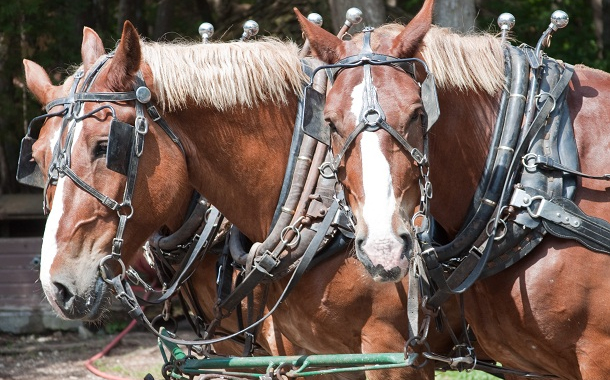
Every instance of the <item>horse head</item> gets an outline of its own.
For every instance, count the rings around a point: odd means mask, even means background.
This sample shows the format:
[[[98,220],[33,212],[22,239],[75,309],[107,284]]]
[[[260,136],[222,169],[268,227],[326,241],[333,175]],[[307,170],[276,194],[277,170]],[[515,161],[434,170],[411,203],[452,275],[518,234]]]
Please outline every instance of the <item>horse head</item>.
[[[46,182],[45,203],[49,213],[43,239],[40,280],[46,296],[59,315],[68,319],[97,320],[110,301],[108,279],[124,272],[124,266],[133,262],[140,247],[153,232],[166,222],[169,226],[179,224],[177,206],[188,201],[191,190],[187,185],[186,162],[182,151],[153,121],[143,120],[146,112],[136,115],[137,102],[142,103],[133,89],[140,71],[144,83],[152,83],[152,79],[141,61],[140,39],[133,25],[126,21],[120,43],[114,52],[106,56],[101,39],[93,30],[85,27],[81,52],[84,65],[61,86],[54,86],[42,67],[31,61],[24,61],[28,88],[47,109],[47,115],[37,140],[32,147],[32,154]],[[113,144],[119,144],[126,153],[128,171],[121,173],[110,169],[106,163]],[[109,142],[110,131],[117,126],[129,132]],[[142,88],[151,86],[140,82]],[[139,133],[134,133],[134,128],[139,128]]]
[[[433,1],[429,0],[418,14],[406,27],[389,25],[357,35],[349,41],[343,41],[309,22],[298,13],[299,20],[315,55],[326,63],[338,65],[332,89],[328,92],[324,115],[331,128],[331,147],[335,155],[335,170],[346,191],[347,200],[356,220],[356,254],[376,281],[398,281],[406,274],[413,251],[419,249],[413,224],[413,218],[420,203],[422,174],[426,175],[424,141],[426,114],[420,93],[418,78],[425,77],[425,71],[417,63],[405,62],[409,68],[404,69],[398,64],[368,64],[374,61],[414,57],[431,25]]]

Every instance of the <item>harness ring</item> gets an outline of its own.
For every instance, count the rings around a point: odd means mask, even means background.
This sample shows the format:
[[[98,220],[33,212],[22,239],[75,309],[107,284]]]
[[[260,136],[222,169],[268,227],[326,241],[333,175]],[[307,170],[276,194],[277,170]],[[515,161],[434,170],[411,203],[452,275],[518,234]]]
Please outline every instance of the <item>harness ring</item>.
[[[420,345],[424,347],[426,352],[430,352],[431,350],[430,346],[427,340],[423,339],[419,336],[412,336],[405,344],[404,352],[405,356],[405,360],[408,356],[408,352],[410,349],[414,352],[411,348],[417,346],[415,345]],[[422,368],[428,363],[428,359],[423,354],[424,359],[422,363],[418,364],[412,364],[413,367],[417,369]]]
[[[335,172],[331,163],[327,161],[322,163],[318,169],[320,173],[321,176],[326,179],[330,179],[334,178],[335,174],[334,175]]]
[[[122,203],[118,206],[117,211],[118,217],[125,216],[127,220],[128,219],[129,219],[133,216],[134,210],[133,206],[129,203]],[[127,213],[122,213],[122,210],[126,210],[130,212]]]
[[[536,154],[534,153],[529,153],[523,156],[521,161],[523,166],[527,169],[535,169],[537,166],[536,162],[535,164]],[[529,161],[533,160],[534,160],[534,164],[528,164]]]
[[[112,255],[108,255],[101,259],[99,264],[100,274],[102,278],[102,280],[108,284],[112,284],[112,280],[108,277],[104,266],[106,262],[110,260],[114,260],[118,262],[120,265],[121,269],[121,273],[119,274],[123,280],[126,276],[126,269],[125,265],[120,257],[116,257]]]
[[[295,226],[305,218],[301,216],[291,225],[287,226],[283,228],[280,234],[280,238],[281,242],[290,248],[295,248],[299,244],[300,238],[300,230]],[[286,239],[286,235],[292,231],[295,235],[290,243]]]
[[[492,238],[496,241],[498,241],[502,239],[506,236],[507,232],[507,227],[506,223],[503,219],[499,219],[497,224],[502,226],[502,227],[499,234],[495,234],[497,235]],[[486,232],[489,237],[491,237],[492,232],[490,231],[490,227],[494,228],[493,227],[494,219],[490,220],[486,227]],[[496,229],[496,233],[497,233],[498,229]]]
[[[542,92],[541,90],[540,94],[539,94],[535,96],[536,100],[536,107],[539,111],[542,107],[540,104],[540,103],[542,96],[546,96],[552,100],[553,104],[553,105],[549,113],[552,113],[554,110],[556,106],[556,100],[551,93],[547,92]]]

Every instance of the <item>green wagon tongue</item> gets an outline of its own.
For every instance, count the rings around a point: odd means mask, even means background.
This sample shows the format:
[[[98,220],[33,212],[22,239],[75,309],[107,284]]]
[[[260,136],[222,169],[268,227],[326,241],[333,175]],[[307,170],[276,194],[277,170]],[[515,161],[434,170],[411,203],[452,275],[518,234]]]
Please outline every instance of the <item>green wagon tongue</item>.
[[[422,358],[420,354],[414,353],[339,354],[317,355],[285,356],[243,357],[212,357],[201,359],[197,359],[184,353],[178,345],[160,337],[159,342],[160,350],[165,362],[164,369],[171,378],[185,380],[193,376],[203,374],[214,374],[234,376],[244,376],[265,379],[279,378],[279,375],[285,375],[290,378],[315,376],[346,372],[364,371],[406,367],[419,365],[415,362]],[[164,337],[171,338],[171,333],[161,327],[160,334]],[[169,350],[170,354],[168,357],[165,349]],[[254,370],[258,369],[258,372],[247,372]]]

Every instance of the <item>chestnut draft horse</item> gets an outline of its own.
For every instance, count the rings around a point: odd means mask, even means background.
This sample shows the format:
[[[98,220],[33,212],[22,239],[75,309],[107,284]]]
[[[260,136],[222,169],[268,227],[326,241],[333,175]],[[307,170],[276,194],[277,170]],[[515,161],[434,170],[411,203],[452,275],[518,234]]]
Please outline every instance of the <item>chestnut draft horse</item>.
[[[62,318],[95,321],[101,317],[111,295],[109,286],[100,276],[101,261],[113,250],[120,221],[131,214],[125,226],[120,259],[128,266],[146,239],[162,226],[174,231],[179,224],[192,190],[196,190],[208,199],[252,241],[262,241],[268,233],[287,163],[301,84],[304,78],[295,45],[274,40],[242,43],[179,45],[142,42],[132,24],[126,21],[120,43],[112,54],[106,56],[100,39],[94,31],[85,27],[82,49],[83,77],[91,79],[86,90],[72,77],[61,86],[53,86],[43,68],[31,61],[24,60],[28,88],[47,109],[48,113],[32,154],[42,173],[49,173],[51,162],[57,162],[53,149],[59,139],[71,142],[62,159],[67,159],[54,186],[48,187],[45,199],[50,208],[42,249],[41,282],[49,302]],[[405,309],[408,286],[407,281],[381,284],[371,280],[360,263],[345,250],[304,274],[301,280],[259,332],[258,341],[272,356],[299,353],[345,353],[402,352],[407,335],[408,323]],[[105,163],[111,120],[119,120],[133,125],[137,119],[133,99],[107,97],[100,100],[97,93],[122,94],[132,92],[138,71],[152,92],[152,99],[162,110],[161,114],[183,146],[184,153],[167,132],[150,120],[139,159],[138,172],[133,184],[132,208],[112,207],[111,199],[120,199],[128,182],[124,175],[108,169]],[[211,319],[216,287],[215,259],[206,257],[192,277],[197,300]],[[433,367],[428,365],[422,369],[406,368],[366,372],[368,379],[407,378],[433,378]],[[431,328],[430,341],[434,351],[447,352],[454,343]],[[269,284],[268,307],[278,299],[287,279]],[[236,331],[238,325],[234,313],[221,325],[225,330]],[[69,93],[76,93],[80,100],[98,96],[98,101],[65,102]],[[365,374],[355,372],[336,376],[344,378],[364,378]],[[72,111],[72,107],[80,108],[79,114],[70,120],[61,118]],[[454,329],[460,321],[450,316]]]
[[[495,135],[493,127],[502,111],[507,125],[514,118],[517,132],[523,127],[525,144],[507,146],[504,134],[493,153],[498,157],[515,152],[517,173],[511,207],[498,211],[500,227],[487,231],[500,245],[509,237],[513,224],[517,235],[530,228],[535,233],[514,244],[517,251],[525,249],[530,241],[542,241],[523,258],[509,256],[515,263],[504,270],[481,279],[465,290],[453,282],[451,290],[464,293],[466,317],[485,351],[505,366],[566,379],[604,379],[610,374],[607,352],[610,347],[610,281],[606,280],[610,259],[607,248],[608,223],[587,217],[608,218],[610,206],[605,174],[610,164],[608,128],[610,124],[610,74],[580,65],[572,67],[546,58],[539,95],[533,108],[526,107],[529,68],[513,62],[512,86],[506,85],[504,48],[517,58],[520,50],[491,35],[458,35],[444,28],[431,27],[433,1],[427,0],[418,15],[406,26],[388,25],[356,36],[350,41],[342,41],[299,17],[315,56],[339,69],[326,100],[325,117],[329,124],[337,174],[347,192],[346,197],[356,219],[356,253],[377,281],[397,281],[408,272],[409,258],[432,253],[426,245],[420,249],[415,231],[423,227],[417,221],[429,212],[452,238],[461,233],[472,201],[476,207],[488,201],[476,194]],[[426,77],[423,63],[436,79],[440,116],[430,130],[425,116],[432,117],[426,97],[437,97],[420,81]],[[575,185],[574,206],[559,197],[569,198],[560,186],[552,198],[541,191],[553,181]],[[523,194],[536,178],[550,178],[533,199]],[[555,237],[554,217],[561,217],[564,235],[583,242]],[[600,234],[593,238],[578,229],[585,223]],[[510,111],[512,106],[534,112],[531,118]],[[556,125],[563,125],[559,150],[555,145]],[[536,168],[536,163],[559,152],[560,157]],[[535,234],[541,224],[549,233]],[[497,201],[506,206],[509,201],[504,195]],[[487,251],[473,257],[478,264]],[[547,79],[556,72],[556,84]],[[573,136],[570,140],[569,125],[573,125]],[[562,119],[561,108],[569,110]],[[524,83],[518,91],[513,84]],[[404,71],[403,63],[413,64]],[[601,177],[588,178],[584,173]],[[500,110],[505,98],[505,111]]]

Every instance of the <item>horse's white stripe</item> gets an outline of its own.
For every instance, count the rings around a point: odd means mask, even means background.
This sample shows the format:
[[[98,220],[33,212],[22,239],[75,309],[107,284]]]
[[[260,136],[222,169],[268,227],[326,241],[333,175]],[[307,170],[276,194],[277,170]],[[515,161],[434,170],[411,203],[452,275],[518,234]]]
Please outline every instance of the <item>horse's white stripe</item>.
[[[393,190],[389,163],[382,152],[378,136],[374,132],[362,132],[360,145],[362,164],[362,175],[364,195],[363,217],[368,229],[368,239],[382,238],[392,235],[392,215],[395,209],[396,203]],[[357,121],[363,105],[364,82],[354,87],[351,95],[352,101],[350,110]]]
[[[51,292],[51,267],[58,253],[58,244],[57,233],[64,211],[64,188],[67,177],[59,177],[53,199],[52,208],[47,219],[43,236],[43,242],[41,250],[41,257],[40,280],[47,296],[54,294]],[[82,122],[79,122],[74,126],[75,130],[72,147],[73,150],[82,131]],[[50,140],[50,148],[52,153],[60,136],[60,129],[58,129]]]
[[[351,96],[352,102],[350,110],[353,115],[355,120],[358,121],[358,118],[362,110],[363,105],[364,83],[363,82],[353,88]]]
[[[364,131],[362,135],[360,146],[362,162],[362,175],[364,195],[363,217],[366,223],[368,231],[368,239],[386,238],[392,234],[392,218],[396,205],[396,201],[393,189],[389,163],[381,150],[379,138],[374,132],[368,132]]]
[[[62,217],[64,208],[63,205],[63,190],[65,181],[65,177],[61,177],[58,181],[53,200],[53,206],[48,216],[44,232],[41,253],[41,258],[40,279],[44,289],[51,285],[51,275],[50,270],[58,251],[57,240],[57,233],[60,221]]]

